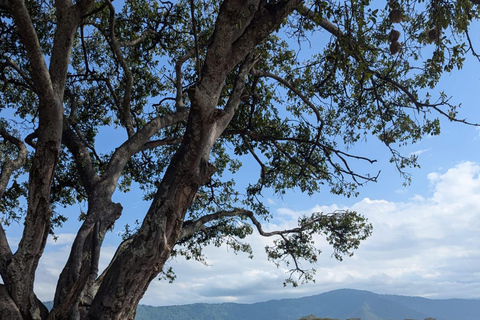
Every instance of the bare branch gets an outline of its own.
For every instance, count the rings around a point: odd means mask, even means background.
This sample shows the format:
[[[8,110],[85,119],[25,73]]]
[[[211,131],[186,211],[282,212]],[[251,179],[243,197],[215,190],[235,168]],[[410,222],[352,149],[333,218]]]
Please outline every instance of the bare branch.
[[[480,54],[477,53],[474,48],[473,43],[472,41],[469,33],[468,30],[465,30],[465,32],[469,45],[469,49],[474,57],[480,62]]]
[[[445,111],[439,107],[447,103],[442,101],[443,102],[436,104],[429,104],[423,103],[417,100],[413,94],[405,87],[391,78],[383,76],[377,72],[369,69],[369,73],[370,72],[379,78],[393,85],[401,91],[406,95],[407,95],[410,100],[417,108],[419,110],[424,107],[433,109],[451,121],[473,126],[480,126],[480,124],[467,121],[466,119],[459,119]],[[447,105],[452,106],[448,104],[448,102]]]

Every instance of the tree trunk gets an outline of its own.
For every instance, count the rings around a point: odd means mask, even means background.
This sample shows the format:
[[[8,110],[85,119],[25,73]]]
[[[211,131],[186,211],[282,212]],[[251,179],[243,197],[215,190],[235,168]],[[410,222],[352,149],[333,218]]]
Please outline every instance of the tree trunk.
[[[139,231],[134,237],[131,243],[111,265],[102,282],[86,319],[134,319],[137,306],[149,284],[161,271],[179,237],[187,209],[189,208],[200,186],[206,182],[214,172],[208,162],[208,156],[218,133],[214,129],[216,108],[193,108],[189,120],[184,140],[167,170],[153,201]]]
[[[89,207],[86,220],[82,225],[74,241],[69,258],[59,278],[55,294],[54,305],[48,319],[65,319],[76,320],[81,319],[85,316],[94,296],[93,288],[98,275],[98,266],[101,247],[106,233],[112,226],[121,213],[122,209],[121,205],[112,202],[108,196],[101,196],[89,201]],[[101,189],[101,184],[94,189]]]

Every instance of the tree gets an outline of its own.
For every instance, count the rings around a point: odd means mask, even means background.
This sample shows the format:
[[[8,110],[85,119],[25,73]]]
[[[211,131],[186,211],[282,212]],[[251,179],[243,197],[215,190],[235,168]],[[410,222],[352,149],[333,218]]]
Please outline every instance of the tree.
[[[314,214],[300,218],[298,228],[268,232],[261,228],[271,215],[261,199],[262,190],[271,190],[280,195],[294,188],[313,195],[325,187],[335,194],[355,196],[359,185],[376,180],[379,174],[356,171],[357,164],[375,162],[366,155],[349,153],[348,148],[369,135],[380,138],[392,156],[391,160],[408,180],[405,168],[417,165],[415,156],[403,156],[397,146],[418,141],[424,135],[439,134],[439,115],[457,122],[456,106],[450,104],[446,94],[430,94],[442,73],[460,67],[470,43],[463,43],[470,21],[478,17],[478,6],[470,1],[395,1],[381,4],[364,1],[308,1],[288,0],[162,1],[128,0],[120,6],[111,1],[71,0],[43,1],[0,0],[0,85],[0,107],[4,116],[0,125],[2,169],[0,179],[1,210],[0,247],[0,317],[11,319],[133,319],[137,305],[149,284],[161,272],[173,277],[165,264],[172,255],[202,260],[202,246],[226,244],[238,251],[252,252],[242,239],[255,230],[265,237],[277,237],[272,247],[266,248],[270,260],[286,264],[292,270],[285,283],[296,284],[313,279],[314,270],[302,265],[316,262],[321,250],[314,245],[314,235],[325,235],[337,259],[350,255],[371,232],[371,226],[362,215],[351,211]],[[59,278],[52,311],[48,311],[33,291],[35,272],[50,233],[54,233],[68,217],[60,214],[57,208],[85,202],[89,208],[79,216],[81,223],[67,262]],[[116,190],[127,192],[133,181],[139,183],[151,205],[138,227],[128,231],[113,260],[100,276],[98,270],[99,253],[106,233],[122,213],[122,206],[111,199]],[[237,188],[232,177],[248,155],[257,163],[259,173],[244,191]],[[105,126],[116,128],[116,134],[125,136],[123,142],[106,150],[98,150],[95,137]],[[23,237],[14,253],[5,234],[9,223],[24,221]],[[430,54],[424,61],[420,53]]]

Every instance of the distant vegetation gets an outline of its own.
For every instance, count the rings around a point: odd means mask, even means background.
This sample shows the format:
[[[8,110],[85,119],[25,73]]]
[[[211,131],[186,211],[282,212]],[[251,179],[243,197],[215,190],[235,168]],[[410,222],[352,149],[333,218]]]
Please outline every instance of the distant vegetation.
[[[310,316],[303,317],[298,320],[339,320],[341,319],[325,318],[319,318],[313,315],[308,315]],[[349,318],[345,320],[363,320],[360,318]],[[426,318],[423,320],[436,320],[436,318]],[[418,320],[416,319],[404,319],[407,320]]]

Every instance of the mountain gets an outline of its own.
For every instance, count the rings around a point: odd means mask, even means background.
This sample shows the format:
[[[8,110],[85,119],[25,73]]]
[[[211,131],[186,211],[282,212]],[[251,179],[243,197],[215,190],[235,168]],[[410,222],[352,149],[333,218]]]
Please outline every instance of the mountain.
[[[413,297],[390,295],[381,295],[365,291],[346,289],[341,289],[313,296],[295,299],[275,300],[251,304],[224,303],[220,304],[195,304],[176,306],[154,307],[142,305],[138,307],[136,320],[276,320],[295,320],[311,314],[321,317],[329,317],[344,320],[350,318],[360,318],[364,320],[394,320],[415,319],[422,320],[429,317],[439,320],[478,320],[480,315],[480,300],[453,299],[445,300],[437,300]]]

